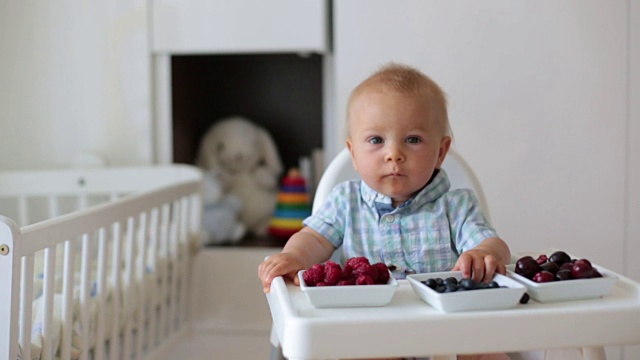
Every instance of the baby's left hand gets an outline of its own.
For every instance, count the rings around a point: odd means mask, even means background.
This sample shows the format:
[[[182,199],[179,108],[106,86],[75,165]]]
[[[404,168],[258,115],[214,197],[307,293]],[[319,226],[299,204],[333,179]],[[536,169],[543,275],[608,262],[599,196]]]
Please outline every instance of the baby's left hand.
[[[472,278],[476,281],[482,281],[486,283],[490,282],[492,280],[495,273],[505,274],[506,270],[505,265],[498,261],[496,257],[487,251],[475,248],[467,251],[461,254],[456,263],[452,271],[461,271],[464,278]]]

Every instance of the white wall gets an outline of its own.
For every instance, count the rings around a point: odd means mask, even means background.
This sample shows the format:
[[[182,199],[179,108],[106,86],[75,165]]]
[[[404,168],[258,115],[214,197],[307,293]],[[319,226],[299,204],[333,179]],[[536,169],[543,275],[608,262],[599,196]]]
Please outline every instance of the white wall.
[[[125,0],[87,3],[68,0],[54,2],[0,1],[0,79],[0,153],[0,169],[7,169],[64,167],[71,164],[77,156],[85,152],[97,153],[113,164],[146,164],[151,162],[150,68],[148,52],[146,0]]]
[[[622,271],[625,248],[625,193],[629,123],[628,110],[628,1],[579,0],[556,2],[521,1],[455,2],[409,0],[390,2],[382,0],[335,2],[334,17],[336,98],[338,121],[342,121],[349,91],[368,74],[387,61],[405,62],[418,67],[434,78],[448,92],[455,147],[475,170],[488,199],[491,216],[500,234],[517,250],[559,247],[591,259],[614,270]]]

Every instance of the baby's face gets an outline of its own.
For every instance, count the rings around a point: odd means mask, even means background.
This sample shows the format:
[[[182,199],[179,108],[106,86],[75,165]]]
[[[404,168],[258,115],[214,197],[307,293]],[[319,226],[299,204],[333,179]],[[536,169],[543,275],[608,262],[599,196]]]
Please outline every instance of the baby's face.
[[[424,187],[432,175],[435,168],[439,168],[442,163],[450,145],[451,138],[445,135],[443,128],[435,119],[431,119],[426,105],[411,97],[368,90],[353,101],[349,110],[349,137],[347,144],[352,156],[353,165],[363,180],[376,191],[392,198],[393,204],[396,206],[407,200],[418,191]]]

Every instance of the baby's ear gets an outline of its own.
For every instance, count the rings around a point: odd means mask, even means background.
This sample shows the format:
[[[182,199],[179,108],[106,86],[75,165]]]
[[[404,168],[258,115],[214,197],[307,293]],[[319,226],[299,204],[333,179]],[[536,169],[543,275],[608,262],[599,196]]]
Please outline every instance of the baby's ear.
[[[450,136],[444,136],[441,141],[439,149],[438,160],[436,167],[436,168],[440,169],[449,150],[451,145],[452,140]]]

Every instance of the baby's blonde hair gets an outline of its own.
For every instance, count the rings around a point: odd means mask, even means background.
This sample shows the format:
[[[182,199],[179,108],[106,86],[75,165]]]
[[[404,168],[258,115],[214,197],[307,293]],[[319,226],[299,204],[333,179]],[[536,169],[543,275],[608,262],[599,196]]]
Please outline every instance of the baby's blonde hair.
[[[417,100],[425,102],[430,110],[430,114],[442,127],[443,131],[443,135],[451,135],[451,131],[448,118],[446,95],[439,85],[426,75],[415,68],[407,65],[395,63],[388,63],[359,84],[352,92],[348,100],[347,109],[347,117],[346,132],[349,137],[349,120],[351,107],[355,99],[368,90],[374,88],[395,94],[414,96]]]

